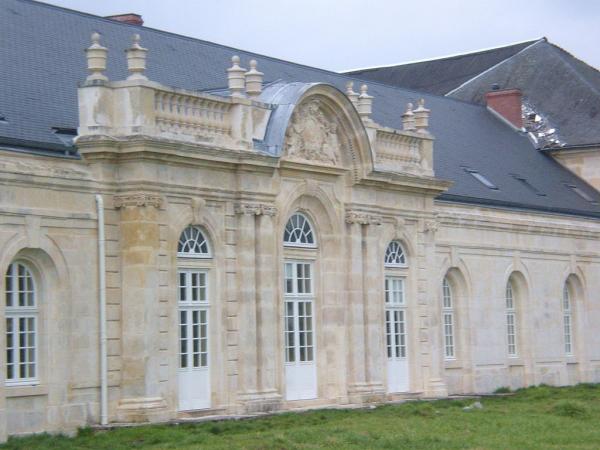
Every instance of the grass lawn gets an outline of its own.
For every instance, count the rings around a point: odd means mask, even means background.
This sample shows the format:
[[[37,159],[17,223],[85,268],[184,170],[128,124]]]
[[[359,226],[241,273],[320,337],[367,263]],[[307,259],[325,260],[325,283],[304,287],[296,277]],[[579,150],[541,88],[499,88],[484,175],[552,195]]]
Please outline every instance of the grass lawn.
[[[318,448],[361,449],[579,449],[600,449],[600,385],[583,384],[574,387],[556,388],[541,386],[520,390],[512,397],[481,398],[483,408],[464,411],[463,407],[471,405],[475,400],[443,400],[431,402],[422,401],[357,410],[321,410],[304,413],[287,413],[263,418],[235,421],[211,422],[199,424],[146,426],[105,431],[81,430],[74,439],[62,436],[40,435],[23,438],[11,438],[1,449],[111,449],[195,449],[204,448],[227,449],[239,448],[256,449],[314,449]]]

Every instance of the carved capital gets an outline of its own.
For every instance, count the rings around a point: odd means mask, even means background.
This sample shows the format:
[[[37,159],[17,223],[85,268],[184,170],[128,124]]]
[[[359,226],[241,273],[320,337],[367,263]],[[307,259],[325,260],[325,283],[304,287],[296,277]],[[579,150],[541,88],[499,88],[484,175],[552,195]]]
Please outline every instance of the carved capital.
[[[263,204],[262,206],[261,204],[261,212],[263,215],[270,216],[275,216],[277,213],[277,209],[275,206]]]
[[[346,223],[352,224],[373,225],[381,225],[382,221],[382,217],[378,215],[370,214],[358,211],[347,211],[345,218]]]
[[[273,216],[277,214],[277,209],[274,205],[251,203],[240,203],[235,206],[235,214],[252,215],[260,215]]]
[[[135,193],[131,194],[114,195],[114,204],[115,208],[132,207],[139,207],[152,206],[158,209],[162,208],[163,200],[162,196],[156,194],[146,193]]]

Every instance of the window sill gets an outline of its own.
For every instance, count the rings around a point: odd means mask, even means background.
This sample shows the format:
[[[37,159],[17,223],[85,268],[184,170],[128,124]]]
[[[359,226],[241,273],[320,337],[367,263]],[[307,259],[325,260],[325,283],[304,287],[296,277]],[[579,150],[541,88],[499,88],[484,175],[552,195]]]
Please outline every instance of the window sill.
[[[523,360],[519,357],[509,357],[507,363],[508,366],[510,367],[519,366],[523,366],[525,365]]]
[[[449,359],[444,361],[444,367],[447,369],[462,369],[463,367],[462,362],[458,360],[454,359]]]
[[[6,385],[5,392],[6,398],[20,397],[39,396],[48,395],[48,385]]]
[[[575,355],[570,355],[566,357],[566,363],[569,364],[578,364],[579,361]]]

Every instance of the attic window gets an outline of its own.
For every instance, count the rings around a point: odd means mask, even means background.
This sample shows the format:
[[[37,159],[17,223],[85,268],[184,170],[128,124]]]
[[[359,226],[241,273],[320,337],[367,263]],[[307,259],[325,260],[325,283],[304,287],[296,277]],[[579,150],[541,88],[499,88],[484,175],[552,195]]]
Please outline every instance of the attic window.
[[[580,197],[594,205],[598,205],[598,202],[596,201],[588,194],[575,185],[567,183],[563,184],[570,189]]]
[[[517,174],[511,174],[511,176],[521,183],[524,186],[529,190],[539,196],[546,196],[546,194],[540,191],[531,184],[529,182],[527,179]]]
[[[476,179],[485,186],[493,190],[497,190],[500,189],[483,175],[477,171],[473,169],[467,167],[463,167],[463,170],[468,173]]]

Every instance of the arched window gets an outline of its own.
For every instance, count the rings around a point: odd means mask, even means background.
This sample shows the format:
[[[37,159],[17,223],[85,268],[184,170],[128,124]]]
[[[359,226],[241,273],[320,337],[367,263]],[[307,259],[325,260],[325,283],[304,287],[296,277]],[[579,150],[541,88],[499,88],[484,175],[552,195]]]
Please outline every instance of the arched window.
[[[206,258],[211,257],[208,242],[205,237],[200,228],[195,226],[189,226],[184,229],[180,236],[178,244],[178,257]]]
[[[442,314],[444,338],[444,353],[446,359],[455,359],[455,347],[454,324],[454,303],[452,289],[447,277],[444,277],[442,284]]]
[[[564,343],[565,354],[568,356],[573,356],[572,319],[572,307],[570,291],[569,286],[568,280],[564,285],[563,290],[562,306],[563,314],[563,321]]]
[[[517,342],[517,315],[515,305],[513,281],[509,280],[507,283],[505,293],[505,304],[506,312],[507,352],[510,357],[515,357],[518,355]]]
[[[308,247],[314,247],[317,245],[312,227],[307,217],[300,213],[294,213],[289,219],[285,227],[283,240],[285,246]]]
[[[27,265],[22,262],[14,262],[9,265],[6,275],[6,301],[5,305],[6,323],[6,384],[30,384],[37,381],[38,374],[37,365],[38,325],[37,320],[38,314],[37,293],[33,274]]]
[[[384,262],[386,267],[399,267],[406,266],[406,257],[403,249],[401,244],[397,241],[391,241],[386,250]]]

